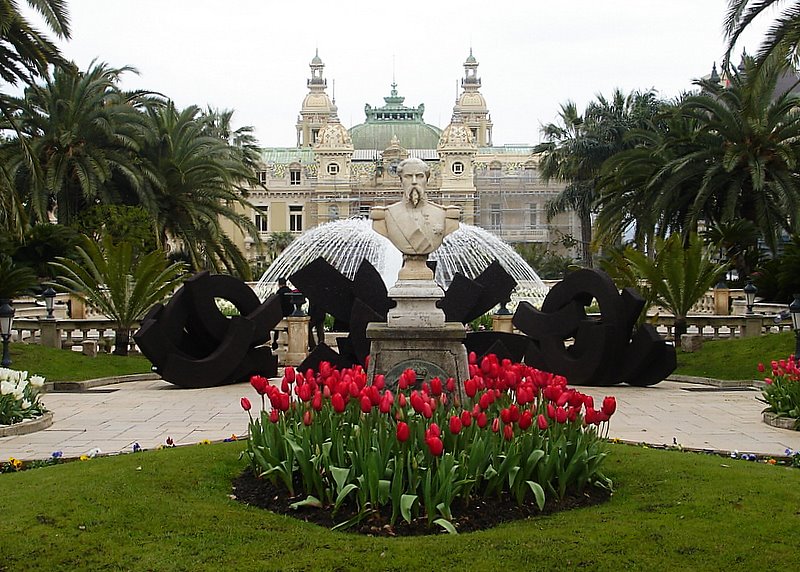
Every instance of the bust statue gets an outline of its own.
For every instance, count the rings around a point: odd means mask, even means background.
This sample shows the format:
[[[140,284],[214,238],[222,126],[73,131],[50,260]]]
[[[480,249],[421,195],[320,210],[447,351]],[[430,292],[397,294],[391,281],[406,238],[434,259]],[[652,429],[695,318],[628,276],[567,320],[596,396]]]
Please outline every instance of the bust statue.
[[[402,200],[387,207],[374,207],[370,213],[374,230],[389,239],[405,256],[425,256],[439,248],[445,236],[458,229],[460,212],[457,206],[442,206],[428,200],[426,193],[427,183],[430,176],[430,169],[424,161],[416,158],[411,158],[398,163],[396,171],[401,181],[403,192]]]

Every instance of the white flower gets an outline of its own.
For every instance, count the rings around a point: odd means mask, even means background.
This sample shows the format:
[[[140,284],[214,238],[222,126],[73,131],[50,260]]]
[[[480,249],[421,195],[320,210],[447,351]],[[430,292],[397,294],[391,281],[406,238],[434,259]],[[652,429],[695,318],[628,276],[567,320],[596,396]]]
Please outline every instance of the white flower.
[[[31,406],[31,402],[26,399],[23,399],[21,403],[22,409],[29,409]]]
[[[101,450],[98,448],[94,448],[90,450],[85,454],[90,458],[93,458],[100,454],[101,454]]]
[[[0,383],[0,394],[5,395],[11,394],[15,386],[16,385],[6,379],[3,379]]]
[[[38,375],[34,375],[30,377],[30,382],[33,387],[40,388],[43,386],[45,381],[45,377]]]

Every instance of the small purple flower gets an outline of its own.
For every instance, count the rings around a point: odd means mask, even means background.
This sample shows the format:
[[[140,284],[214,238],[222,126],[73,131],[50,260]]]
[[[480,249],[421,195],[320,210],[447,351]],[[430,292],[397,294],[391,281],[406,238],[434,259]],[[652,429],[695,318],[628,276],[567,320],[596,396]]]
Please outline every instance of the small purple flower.
[[[133,445],[133,452],[136,453],[141,451],[142,449],[139,443],[137,442],[136,441]]]
[[[59,450],[58,451],[54,451],[51,455],[52,458],[57,459],[61,458],[63,456],[63,452]]]

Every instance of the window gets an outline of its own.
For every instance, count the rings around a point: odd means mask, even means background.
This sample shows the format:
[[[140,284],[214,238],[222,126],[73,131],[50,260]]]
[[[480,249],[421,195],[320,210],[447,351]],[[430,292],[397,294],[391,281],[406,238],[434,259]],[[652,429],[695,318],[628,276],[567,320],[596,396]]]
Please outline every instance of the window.
[[[258,182],[263,185],[267,183],[267,171],[261,170],[263,171],[258,171],[257,174]]]
[[[371,206],[369,205],[359,205],[359,218],[368,219],[370,214]]]
[[[452,172],[456,175],[460,175],[464,173],[464,164],[461,162],[457,161],[452,164]]]
[[[502,212],[499,204],[490,204],[490,211],[489,228],[492,230],[498,230],[502,225]]]
[[[490,165],[489,174],[490,179],[490,183],[495,184],[499,184],[501,177],[501,164],[495,162]]]
[[[336,163],[329,163],[327,166],[327,173],[334,176],[338,174],[339,172],[339,165]]]
[[[474,142],[477,142],[478,138],[478,129],[476,128],[471,128],[472,137]]]
[[[526,183],[535,183],[537,179],[536,170],[535,166],[530,165],[526,165],[524,171],[524,179]]]
[[[318,138],[319,133],[319,129],[312,129],[312,143],[316,143]]]
[[[289,230],[292,232],[301,232],[303,229],[303,207],[299,205],[289,205]]]
[[[261,234],[268,233],[268,218],[266,214],[255,214],[254,221],[257,231]],[[266,210],[265,206],[260,208],[262,211]]]
[[[538,224],[538,205],[532,202],[529,206],[529,214],[530,228],[535,229]]]
[[[339,218],[339,209],[338,205],[334,204],[330,205],[328,211],[330,220],[338,220]]]
[[[290,185],[300,185],[301,179],[301,173],[299,169],[293,169],[295,168],[289,170],[290,178]]]

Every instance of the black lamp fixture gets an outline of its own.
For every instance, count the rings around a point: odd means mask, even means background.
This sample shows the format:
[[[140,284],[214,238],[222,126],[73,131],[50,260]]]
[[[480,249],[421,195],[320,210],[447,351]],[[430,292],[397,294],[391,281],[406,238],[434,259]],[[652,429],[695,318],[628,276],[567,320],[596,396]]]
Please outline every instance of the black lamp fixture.
[[[744,292],[747,309],[747,314],[752,314],[753,310],[753,306],[755,302],[755,297],[758,291],[757,287],[753,283],[751,279],[748,279],[743,291]]]
[[[496,315],[510,315],[513,313],[506,307],[510,300],[504,300],[500,302],[500,306],[498,310],[496,311]]]
[[[56,292],[52,287],[48,287],[42,294],[44,300],[47,313],[46,318],[50,320],[54,318],[53,312],[54,308],[54,301],[56,296]]]
[[[789,306],[789,310],[792,322],[792,328],[795,333],[796,341],[795,355],[796,357],[800,356],[800,294],[794,294],[794,299]]]
[[[3,367],[8,367],[12,364],[10,357],[8,348],[11,336],[13,319],[15,312],[14,308],[10,304],[10,300],[3,300],[0,306],[0,336],[2,339],[3,352],[2,350],[2,361],[0,361],[0,365]]]

